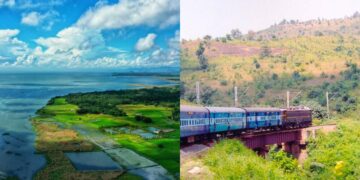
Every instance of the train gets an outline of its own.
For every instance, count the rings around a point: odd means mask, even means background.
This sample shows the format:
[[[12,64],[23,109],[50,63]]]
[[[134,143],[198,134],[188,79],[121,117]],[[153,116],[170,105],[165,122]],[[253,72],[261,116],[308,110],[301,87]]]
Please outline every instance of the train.
[[[180,131],[181,143],[192,143],[206,139],[219,137],[229,135],[227,134],[241,133],[265,131],[272,131],[299,128],[303,128],[311,126],[312,122],[312,111],[310,108],[303,106],[285,108],[265,107],[247,107],[243,108],[231,107],[210,107],[196,106],[180,105]]]

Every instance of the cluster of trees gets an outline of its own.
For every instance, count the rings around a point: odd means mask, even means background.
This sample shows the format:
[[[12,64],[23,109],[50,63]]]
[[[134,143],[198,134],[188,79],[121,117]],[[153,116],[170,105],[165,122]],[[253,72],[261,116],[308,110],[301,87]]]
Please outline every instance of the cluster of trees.
[[[212,105],[214,102],[214,98],[217,93],[217,90],[206,85],[201,85],[200,88],[200,92],[201,96],[200,100],[201,102],[199,103],[206,105]],[[181,97],[191,102],[195,103],[196,101],[196,93],[194,88],[191,90],[189,89],[185,91],[186,87],[184,86],[182,86],[182,88],[184,93],[180,95],[182,96]]]
[[[310,90],[307,95],[307,98],[315,101],[320,103],[321,106],[326,106],[326,101],[325,92],[328,91],[330,95],[331,106],[330,107],[334,110],[339,113],[343,113],[347,111],[355,108],[357,100],[357,98],[351,95],[351,91],[359,86],[360,73],[360,69],[358,68],[356,64],[349,64],[348,70],[342,72],[341,75],[340,80],[334,83],[330,83],[326,82],[321,85]]]
[[[175,108],[179,105],[179,93],[180,95],[179,87],[156,87],[149,89],[126,90],[112,91],[99,92],[83,93],[77,93],[71,94],[64,96],[64,97],[68,103],[76,105],[80,108],[76,113],[83,114],[107,114],[115,116],[124,116],[127,114],[119,108],[118,105],[123,104],[137,104],[156,105],[160,105],[168,107]],[[178,112],[173,111],[172,119],[176,119],[179,117]],[[48,102],[49,106],[50,105],[54,104],[55,97]]]
[[[206,57],[204,53],[205,51],[205,43],[203,42],[202,41],[199,45],[199,46],[196,52],[196,55],[199,61],[201,71],[202,70],[207,70],[208,66],[209,66],[207,57]]]

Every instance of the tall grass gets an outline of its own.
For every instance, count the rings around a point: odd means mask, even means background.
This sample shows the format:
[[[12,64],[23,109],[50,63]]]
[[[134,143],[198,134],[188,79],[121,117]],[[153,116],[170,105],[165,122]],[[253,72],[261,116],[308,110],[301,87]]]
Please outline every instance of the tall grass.
[[[203,158],[203,163],[214,173],[215,179],[269,179],[273,180],[282,179],[298,179],[298,172],[295,171],[289,172],[279,166],[280,163],[276,163],[275,161],[265,159],[259,156],[254,152],[243,145],[240,141],[236,140],[225,140],[220,142],[210,149]],[[274,153],[283,153],[282,151]]]

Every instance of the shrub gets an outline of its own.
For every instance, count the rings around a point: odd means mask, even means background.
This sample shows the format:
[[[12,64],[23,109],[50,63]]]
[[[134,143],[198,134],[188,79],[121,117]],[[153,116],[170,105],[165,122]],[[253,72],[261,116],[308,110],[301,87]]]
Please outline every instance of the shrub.
[[[220,83],[222,86],[226,86],[228,84],[226,80],[221,80]]]

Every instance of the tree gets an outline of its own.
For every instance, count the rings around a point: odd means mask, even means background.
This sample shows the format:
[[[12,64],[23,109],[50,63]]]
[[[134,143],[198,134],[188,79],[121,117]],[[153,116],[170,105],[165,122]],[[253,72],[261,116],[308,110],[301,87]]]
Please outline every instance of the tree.
[[[322,119],[326,117],[327,116],[327,112],[326,108],[321,106],[318,102],[310,100],[308,101],[301,101],[300,104],[304,106],[309,107],[312,111],[312,116],[315,118]]]
[[[230,41],[232,40],[232,36],[230,34],[226,34],[226,38],[229,42]]]
[[[206,37],[205,35],[203,39],[206,41],[209,41],[213,38],[209,35],[206,35]]]
[[[197,57],[199,61],[200,67],[202,70],[206,70],[208,67],[208,60],[205,56],[204,54],[205,50],[204,44],[202,41],[199,45],[199,46],[196,52]]]
[[[231,30],[231,35],[233,39],[240,39],[242,36],[242,34],[239,29],[235,29]]]

